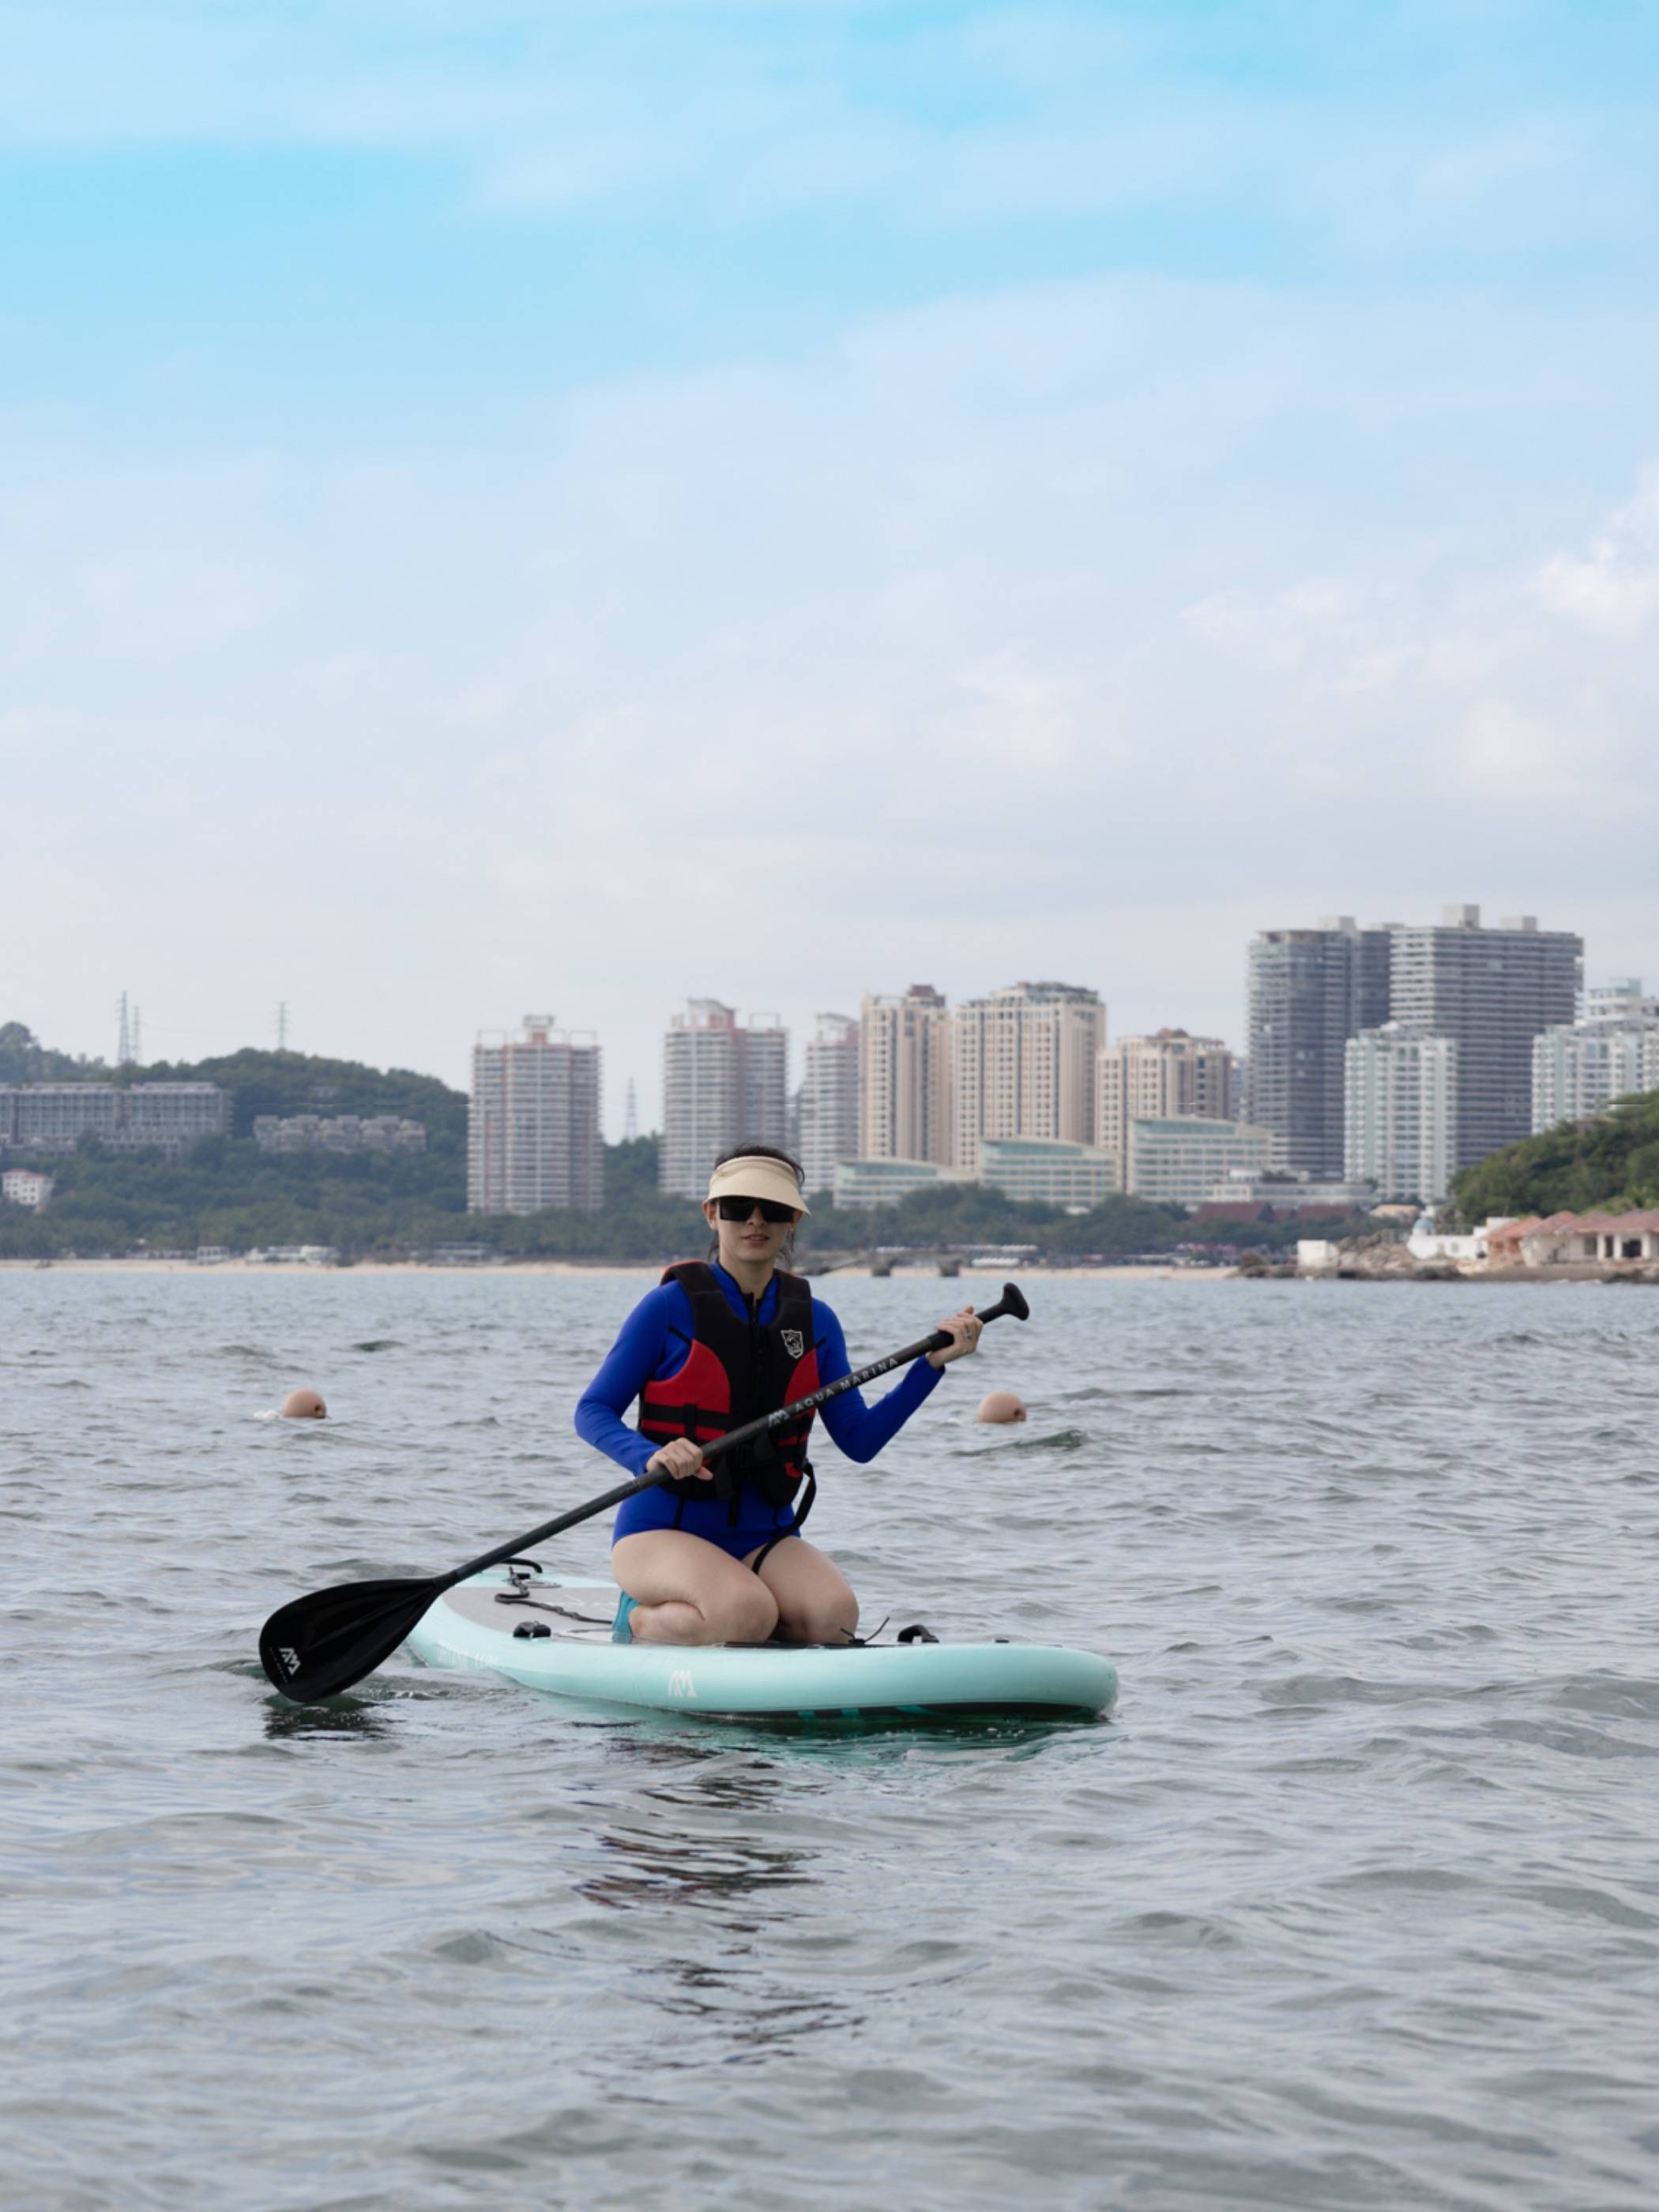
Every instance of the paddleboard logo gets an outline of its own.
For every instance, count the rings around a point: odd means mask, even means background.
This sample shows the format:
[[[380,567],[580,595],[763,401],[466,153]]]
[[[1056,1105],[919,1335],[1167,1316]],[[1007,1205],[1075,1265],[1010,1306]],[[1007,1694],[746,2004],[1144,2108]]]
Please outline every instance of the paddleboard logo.
[[[803,1331],[784,1328],[781,1332],[783,1346],[789,1356],[798,1359],[804,1355],[805,1341]]]
[[[695,1698],[696,1695],[692,1677],[689,1671],[677,1670],[670,1674],[667,1692],[672,1698]]]

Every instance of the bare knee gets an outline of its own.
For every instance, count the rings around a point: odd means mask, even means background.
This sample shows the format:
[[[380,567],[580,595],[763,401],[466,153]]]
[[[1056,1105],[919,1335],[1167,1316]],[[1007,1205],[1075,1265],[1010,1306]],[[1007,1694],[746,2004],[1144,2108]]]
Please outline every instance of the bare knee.
[[[724,1591],[711,1619],[711,1640],[737,1643],[763,1642],[770,1637],[779,1623],[779,1607],[772,1593],[759,1577],[750,1574],[744,1583]]]
[[[752,1577],[746,1584],[736,1583],[690,1600],[662,1601],[653,1607],[641,1608],[634,1614],[635,1635],[642,1641],[704,1645],[766,1642],[778,1624],[778,1607],[771,1591]]]
[[[793,1638],[804,1643],[840,1644],[855,1634],[859,1618],[859,1607],[856,1598],[850,1589],[842,1594],[817,1597],[782,1617],[785,1630]]]

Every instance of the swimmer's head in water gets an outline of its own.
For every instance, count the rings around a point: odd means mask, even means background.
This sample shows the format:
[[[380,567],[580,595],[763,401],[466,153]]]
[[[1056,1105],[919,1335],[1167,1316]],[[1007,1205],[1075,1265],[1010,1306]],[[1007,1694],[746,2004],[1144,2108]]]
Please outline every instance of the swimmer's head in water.
[[[318,1393],[307,1388],[299,1388],[289,1393],[281,1409],[283,1418],[292,1419],[319,1419],[326,1418],[327,1410],[325,1401]]]
[[[1023,1423],[1028,1419],[1027,1408],[1021,1399],[1012,1391],[998,1390],[989,1393],[981,1402],[975,1418],[978,1422],[996,1425]]]

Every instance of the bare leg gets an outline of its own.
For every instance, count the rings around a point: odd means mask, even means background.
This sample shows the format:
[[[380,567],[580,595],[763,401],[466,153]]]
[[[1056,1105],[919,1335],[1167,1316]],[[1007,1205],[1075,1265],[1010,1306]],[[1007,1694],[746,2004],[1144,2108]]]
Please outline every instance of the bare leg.
[[[855,1595],[831,1559],[802,1538],[793,1535],[774,1547],[760,1568],[758,1577],[775,1599],[780,1629],[793,1641],[841,1644],[856,1631],[860,1608]]]
[[[778,1623],[778,1605],[769,1586],[744,1565],[714,1545],[688,1532],[659,1529],[623,1537],[611,1547],[612,1572],[623,1589],[637,1601],[627,1624],[635,1639],[642,1642],[693,1645],[765,1641]]]

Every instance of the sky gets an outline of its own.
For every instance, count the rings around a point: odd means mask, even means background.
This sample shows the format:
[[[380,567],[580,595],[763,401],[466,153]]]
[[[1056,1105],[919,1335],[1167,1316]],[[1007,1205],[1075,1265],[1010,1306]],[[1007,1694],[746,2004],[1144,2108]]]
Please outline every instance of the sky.
[[[1351,0],[1048,7],[799,0],[0,0],[0,1012],[63,1049],[113,1054],[118,993],[142,1005],[146,1056],[185,1059],[273,1042],[279,1000],[295,1048],[431,1071],[464,1086],[473,1036],[537,1012],[602,1039],[611,1134],[631,1076],[653,1126],[665,1023],[692,994],[784,1018],[799,1045],[818,1012],[925,980],[957,999],[1039,975],[1098,988],[1115,1035],[1172,1023],[1240,1041],[1248,938],[1335,913],[1420,921],[1459,901],[1583,932],[1589,976],[1659,973],[1659,53],[1649,0]]]

